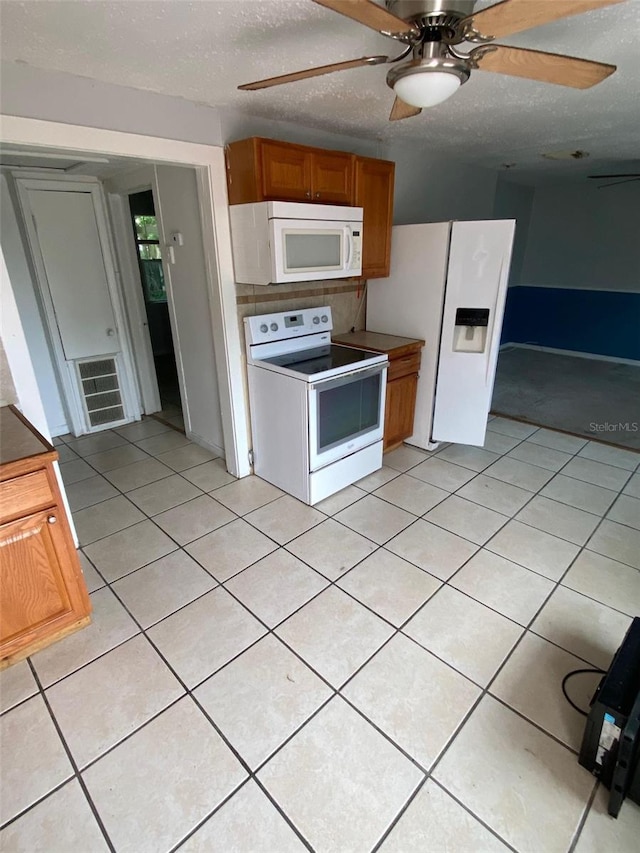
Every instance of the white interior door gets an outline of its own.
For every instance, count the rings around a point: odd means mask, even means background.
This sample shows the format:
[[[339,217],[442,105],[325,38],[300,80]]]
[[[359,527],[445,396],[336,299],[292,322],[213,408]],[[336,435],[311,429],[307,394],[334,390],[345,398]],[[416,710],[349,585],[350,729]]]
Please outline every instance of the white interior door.
[[[214,346],[212,312],[209,299],[208,282],[196,175],[194,169],[171,166],[156,166],[154,193],[157,215],[163,243],[164,270],[168,285],[167,291],[175,355],[187,434],[220,455],[224,454],[224,443],[218,379]]]
[[[515,225],[515,220],[453,222],[436,384],[432,437],[434,441],[445,441],[479,446],[484,444],[487,420],[491,403],[504,310]]]
[[[127,186],[127,175],[120,186],[120,179],[111,179],[104,184],[109,191],[108,199],[114,235],[115,249],[120,268],[123,293],[130,325],[132,343],[144,414],[151,414],[162,409],[150,333],[138,263],[137,248],[131,225]],[[154,180],[152,167],[145,167],[139,171],[149,173],[147,190]],[[131,185],[140,192],[140,185],[137,181]],[[116,191],[111,191],[112,185]]]
[[[77,435],[125,423],[139,416],[140,412],[130,351],[129,337],[120,298],[110,236],[101,189],[97,181],[70,178],[53,180],[24,176],[16,179],[28,239],[52,347],[52,358],[57,362],[71,422],[68,427]]]
[[[91,192],[39,190],[30,189],[27,193],[37,232],[39,245],[65,357],[68,361],[95,356],[118,353],[120,349],[117,327],[110,295]]]

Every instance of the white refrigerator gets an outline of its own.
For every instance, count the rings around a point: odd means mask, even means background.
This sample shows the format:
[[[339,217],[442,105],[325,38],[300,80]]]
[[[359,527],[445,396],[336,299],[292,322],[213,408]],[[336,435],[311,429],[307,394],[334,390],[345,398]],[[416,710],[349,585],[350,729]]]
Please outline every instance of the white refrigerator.
[[[413,435],[405,441],[420,448],[433,449],[439,441],[481,446],[484,442],[487,420],[491,402],[500,340],[516,220],[488,220],[484,221],[461,221],[395,226],[392,231],[391,276],[368,282],[366,330],[425,339],[418,385]]]

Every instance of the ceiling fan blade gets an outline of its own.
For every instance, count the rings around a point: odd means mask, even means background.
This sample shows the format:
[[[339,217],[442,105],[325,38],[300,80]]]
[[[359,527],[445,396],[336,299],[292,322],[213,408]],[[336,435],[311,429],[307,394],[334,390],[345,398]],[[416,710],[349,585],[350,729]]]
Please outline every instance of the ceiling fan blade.
[[[500,38],[563,18],[616,4],[624,0],[504,0],[499,3],[475,13],[462,21],[462,26],[468,31],[472,29],[486,37]]]
[[[419,35],[419,30],[412,24],[403,20],[370,0],[312,0],[318,4],[348,17],[383,34],[404,35]]]
[[[377,65],[389,61],[387,56],[378,55],[330,64],[281,75],[238,86],[239,90],[256,90],[270,87],[339,71],[347,70],[366,65]]]
[[[597,175],[589,175],[588,178],[591,179],[600,179],[631,178],[636,179],[640,178],[640,173],[617,173],[619,174]]]
[[[636,181],[640,180],[640,176],[635,177],[629,177],[618,180],[608,183],[599,185],[596,189],[600,189]]]
[[[407,104],[398,98],[396,97],[389,117],[389,121],[399,120],[411,117],[421,113],[421,108],[415,107]]]
[[[477,59],[478,67],[483,70],[581,89],[586,89],[602,81],[616,70],[615,66],[563,55],[506,46],[490,45],[493,49]]]

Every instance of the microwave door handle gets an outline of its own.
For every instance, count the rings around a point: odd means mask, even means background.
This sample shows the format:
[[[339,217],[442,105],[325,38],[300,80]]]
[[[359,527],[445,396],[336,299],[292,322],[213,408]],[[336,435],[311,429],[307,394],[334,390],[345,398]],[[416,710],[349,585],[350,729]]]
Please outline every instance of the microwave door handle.
[[[345,226],[345,237],[347,244],[348,248],[348,252],[344,267],[345,271],[351,268],[351,262],[353,251],[353,239],[350,226]]]

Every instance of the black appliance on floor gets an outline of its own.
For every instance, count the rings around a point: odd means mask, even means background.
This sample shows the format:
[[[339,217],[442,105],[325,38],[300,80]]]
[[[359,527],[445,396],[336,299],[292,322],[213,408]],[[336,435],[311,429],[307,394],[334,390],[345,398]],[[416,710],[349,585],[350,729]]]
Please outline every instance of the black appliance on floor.
[[[579,763],[599,778],[610,791],[608,810],[610,815],[616,817],[626,796],[640,805],[640,617],[635,617],[607,672],[603,677],[592,699],[579,757]]]

